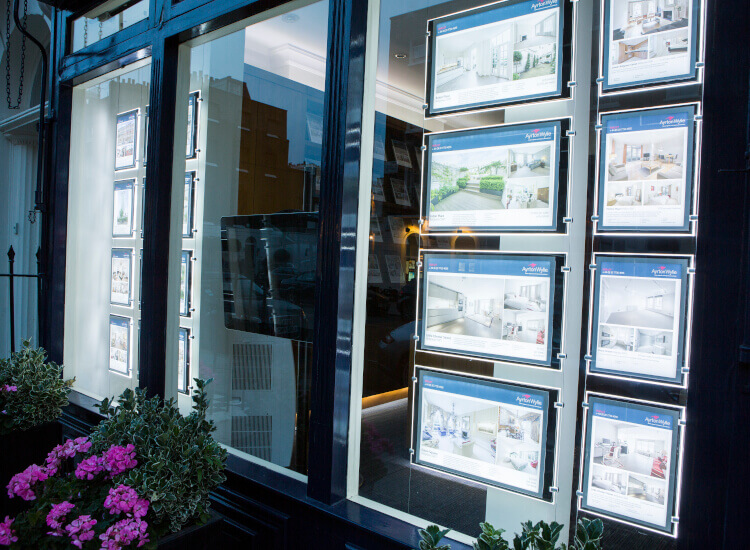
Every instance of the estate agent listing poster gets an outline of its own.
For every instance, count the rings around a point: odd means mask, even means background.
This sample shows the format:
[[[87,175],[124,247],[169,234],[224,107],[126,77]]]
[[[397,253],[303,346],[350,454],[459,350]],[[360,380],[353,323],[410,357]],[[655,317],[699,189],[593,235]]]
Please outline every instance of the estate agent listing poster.
[[[604,25],[604,79],[603,90],[642,85],[663,83],[695,77],[696,69],[697,33],[698,28],[697,17],[700,7],[700,0],[605,0]]]
[[[505,256],[485,254],[451,255],[424,253],[423,314],[421,328],[421,340],[423,349],[465,354],[501,360],[516,360],[545,365],[550,363],[551,350],[550,341],[554,284],[552,278],[556,263],[554,257]]]
[[[679,416],[677,411],[622,401],[590,396],[589,401],[589,410],[587,422],[586,452],[582,506],[586,509],[602,512],[615,517],[671,533],[672,504],[675,487]]]
[[[694,123],[695,107],[684,107],[625,113],[602,117],[599,166],[599,230],[687,231],[689,227],[692,180]]]
[[[138,108],[131,111],[117,115],[116,124],[115,159],[115,170],[131,168],[135,167],[136,161],[136,153]]]
[[[562,33],[561,0],[527,0],[518,2],[504,2],[475,10],[467,14],[443,17],[434,21],[431,34],[429,111],[433,114],[447,111],[502,104],[527,99],[559,95],[561,91],[561,37]]]
[[[416,463],[452,473],[485,483],[541,497],[544,489],[543,483],[549,392],[541,390],[419,369],[419,391]]]
[[[598,256],[597,261],[593,341],[591,371],[676,382],[681,379],[681,368],[683,364],[683,337],[687,290],[687,259],[608,257]]]
[[[135,180],[131,179],[114,182],[113,209],[113,223],[112,236],[117,237],[125,236],[128,237],[132,235],[133,228],[134,198]]]
[[[427,135],[428,167],[426,178],[429,199],[427,205],[429,228],[436,229],[463,227],[488,230],[518,229],[553,230],[555,226],[561,123],[555,122]]]
[[[130,305],[131,299],[131,281],[132,259],[132,249],[111,249],[111,287],[110,302],[113,304],[126,305]]]
[[[130,319],[124,317],[114,316],[110,316],[109,339],[109,370],[125,375],[129,375],[130,371],[129,367],[130,349]]]

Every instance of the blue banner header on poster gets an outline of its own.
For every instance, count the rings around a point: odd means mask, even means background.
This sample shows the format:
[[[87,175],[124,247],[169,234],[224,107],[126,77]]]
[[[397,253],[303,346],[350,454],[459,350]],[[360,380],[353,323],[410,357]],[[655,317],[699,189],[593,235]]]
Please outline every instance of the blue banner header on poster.
[[[496,402],[516,405],[538,410],[544,410],[546,394],[525,389],[518,390],[502,387],[496,384],[487,385],[468,380],[461,380],[454,378],[449,378],[425,372],[422,381],[424,389],[429,389]]]
[[[669,430],[673,430],[675,418],[673,414],[654,414],[654,412],[632,407],[622,406],[606,403],[596,400],[591,405],[594,417],[604,418]]]
[[[551,141],[559,135],[561,125],[558,123],[541,124],[534,127],[528,126],[524,128],[501,129],[468,135],[464,134],[436,136],[430,143],[430,148],[432,152],[459,150],[469,150],[501,146]]]
[[[549,278],[551,273],[551,262],[539,259],[517,260],[501,258],[495,259],[482,259],[440,258],[433,255],[426,262],[426,272],[437,272],[490,275],[502,275]]]
[[[602,275],[609,276],[627,276],[670,279],[681,279],[683,266],[680,264],[658,263],[648,263],[616,262],[604,261],[601,267]]]
[[[680,109],[678,110],[673,110],[654,112],[647,112],[634,116],[621,116],[608,118],[605,127],[607,133],[617,133],[672,128],[686,127],[692,121],[693,113],[693,109]]]
[[[440,36],[464,30],[486,25],[513,18],[533,13],[541,12],[559,7],[559,0],[534,0],[506,6],[499,6],[495,9],[458,18],[454,20],[439,23],[436,27],[436,34]]]

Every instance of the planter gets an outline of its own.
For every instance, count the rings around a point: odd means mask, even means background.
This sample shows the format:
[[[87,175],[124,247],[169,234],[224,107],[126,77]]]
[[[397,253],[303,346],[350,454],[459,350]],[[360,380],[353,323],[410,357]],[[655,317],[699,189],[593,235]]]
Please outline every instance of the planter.
[[[197,550],[213,547],[220,537],[221,524],[224,518],[216,512],[211,511],[211,517],[205,524],[188,526],[177,532],[161,538],[158,542],[158,548],[161,550],[188,550],[193,549]]]
[[[501,196],[503,195],[503,191],[488,189],[481,189],[480,187],[480,193],[483,193],[497,196]]]
[[[0,519],[8,515],[13,517],[26,508],[26,502],[17,497],[13,499],[8,499],[6,487],[12,476],[22,471],[32,464],[42,464],[53,447],[62,441],[62,429],[60,424],[56,422],[49,422],[28,430],[14,432],[3,437],[3,451],[0,455]]]

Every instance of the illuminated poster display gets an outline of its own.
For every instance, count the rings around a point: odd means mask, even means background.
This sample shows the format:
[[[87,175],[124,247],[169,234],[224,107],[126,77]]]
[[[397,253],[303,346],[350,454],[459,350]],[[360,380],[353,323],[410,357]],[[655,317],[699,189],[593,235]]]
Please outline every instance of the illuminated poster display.
[[[423,349],[465,354],[501,360],[516,360],[549,366],[551,357],[550,335],[552,328],[552,317],[554,282],[552,278],[556,262],[555,257],[507,256],[484,254],[450,255],[435,253],[424,253],[423,309],[421,327],[421,345]]]
[[[186,328],[180,327],[178,333],[178,373],[177,375],[178,391],[184,393],[188,393],[189,383],[189,367],[190,331]]]
[[[600,142],[598,207],[600,219],[598,226],[599,230],[680,231],[688,231],[692,192],[694,139],[694,106],[681,107],[624,113],[603,116]]]
[[[436,230],[463,227],[480,230],[526,229],[541,230],[555,230],[557,199],[561,123],[557,121],[486,129],[430,134],[426,137],[427,157],[427,171],[425,175],[427,215],[430,229]]]
[[[627,87],[658,84],[695,77],[698,33],[698,15],[700,8],[700,0],[604,0],[604,35],[603,70],[604,76],[603,89],[608,90]]]
[[[110,303],[129,306],[131,302],[132,249],[112,249],[111,254],[111,282]]]
[[[109,325],[109,370],[125,375],[130,375],[130,319],[123,317],[111,315]]]
[[[586,431],[582,508],[671,533],[679,435],[678,431],[679,413],[674,410],[599,397],[590,396]]]
[[[560,95],[562,87],[561,68],[562,17],[560,0],[524,0],[513,2],[503,2],[434,20],[431,25],[429,71],[430,85],[428,94],[429,114],[490,106],[530,99]]]
[[[135,180],[131,179],[114,182],[113,217],[113,224],[112,235],[115,237],[131,237],[133,230],[134,196]]]
[[[419,384],[417,439],[415,461],[420,464],[489,484],[541,497],[544,490],[545,452],[550,395],[547,391],[419,369]]]
[[[594,305],[594,330],[592,338],[592,356],[590,371],[675,382],[680,382],[684,358],[684,320],[687,296],[687,259],[659,258],[606,257],[598,256]]]
[[[138,108],[118,115],[116,121],[115,158],[115,170],[126,169],[135,167],[136,163],[137,130]]]

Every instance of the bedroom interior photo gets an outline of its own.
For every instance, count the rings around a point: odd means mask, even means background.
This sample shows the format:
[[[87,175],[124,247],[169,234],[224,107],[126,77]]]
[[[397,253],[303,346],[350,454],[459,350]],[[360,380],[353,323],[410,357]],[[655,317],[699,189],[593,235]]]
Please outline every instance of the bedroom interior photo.
[[[422,425],[421,442],[422,447],[438,449],[445,452],[494,464],[496,454],[495,441],[497,430],[497,407],[481,401],[466,399],[454,395],[425,391],[423,395]]]
[[[642,36],[687,27],[689,20],[689,0],[613,0],[612,5],[611,24],[613,40],[629,39]]]
[[[621,325],[644,328],[673,330],[674,326],[676,280],[659,280],[624,277],[602,277],[599,310],[599,323],[610,325]]]
[[[505,82],[554,74],[556,69],[557,18],[556,13],[543,12],[479,28],[475,28],[470,31],[447,36],[438,41],[438,67],[435,82],[436,93],[471,89]]]
[[[628,181],[673,180],[683,180],[683,167],[685,159],[684,144],[685,128],[679,128],[662,130],[640,131],[607,135],[607,164],[606,177],[609,182]]]
[[[667,430],[596,418],[593,436],[593,464],[624,470],[633,473],[655,478],[665,479],[668,474],[670,439]]]
[[[626,351],[634,351],[636,346],[635,329],[628,327],[621,327],[606,325],[601,325],[598,344],[599,348]]]
[[[431,274],[428,283],[426,324],[428,331],[539,344],[544,344],[545,340],[548,281],[529,281],[513,279],[470,277],[446,274]]]
[[[526,409],[503,404],[499,407],[498,418],[498,426],[496,442],[497,452],[497,464],[504,467],[523,472],[533,474],[538,471],[540,449],[541,427],[541,413],[531,412]]]
[[[606,206],[641,206],[643,202],[642,191],[642,184],[639,182],[632,182],[626,181],[624,182],[612,182],[607,185],[606,202]]]
[[[595,465],[592,469],[591,485],[594,487],[619,494],[625,495],[628,487],[627,480],[628,474],[609,470]]]

